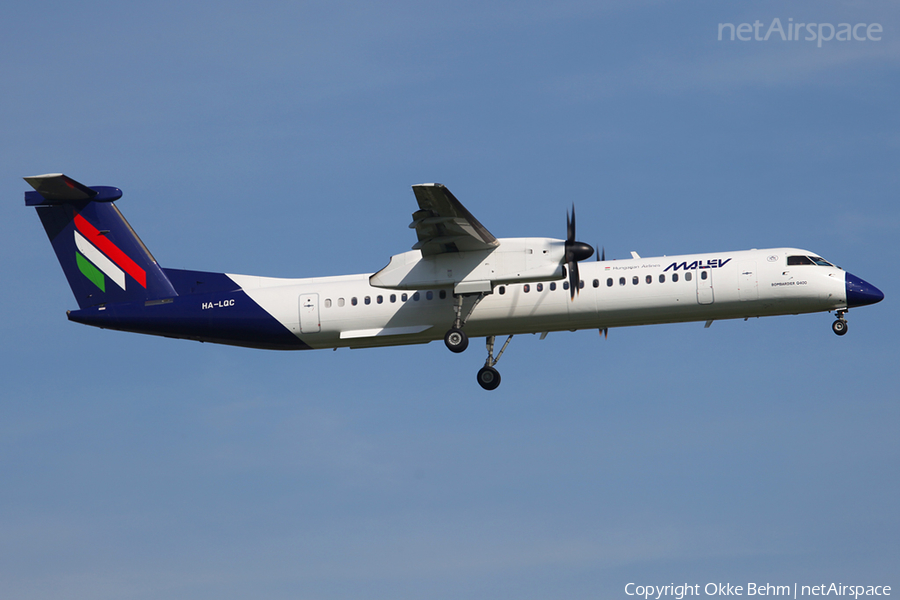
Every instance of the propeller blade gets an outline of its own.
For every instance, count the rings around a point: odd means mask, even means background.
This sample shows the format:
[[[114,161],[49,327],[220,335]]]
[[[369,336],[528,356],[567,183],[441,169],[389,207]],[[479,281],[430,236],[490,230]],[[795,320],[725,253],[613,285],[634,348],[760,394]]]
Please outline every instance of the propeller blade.
[[[570,299],[574,300],[575,296],[580,290],[579,282],[580,280],[577,262],[573,261],[567,265],[568,267],[569,281],[570,295]]]
[[[567,210],[567,237],[566,239],[567,245],[574,243],[575,239],[575,208],[573,202],[572,209],[571,218],[569,217],[569,213]]]

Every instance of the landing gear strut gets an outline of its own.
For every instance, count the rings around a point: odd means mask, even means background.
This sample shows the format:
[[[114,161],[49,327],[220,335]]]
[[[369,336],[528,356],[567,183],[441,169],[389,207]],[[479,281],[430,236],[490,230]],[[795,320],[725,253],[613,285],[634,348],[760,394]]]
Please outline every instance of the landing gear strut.
[[[837,318],[832,325],[832,329],[836,335],[842,336],[846,334],[848,329],[848,324],[844,317],[847,311],[845,310],[836,311]]]
[[[499,386],[501,379],[498,371],[494,367],[499,360],[514,335],[509,335],[496,357],[493,356],[493,352],[495,336],[487,336],[486,343],[488,354],[485,364],[478,372],[477,376],[477,380],[480,386],[486,390],[494,390]]]
[[[462,311],[465,295],[461,294],[454,294],[454,307],[455,317],[453,326],[446,333],[444,337],[445,344],[449,350],[455,353],[460,353],[467,349],[468,343],[468,337],[463,330],[464,325],[478,304],[486,297],[487,293],[480,293],[477,297],[464,318],[462,318]]]

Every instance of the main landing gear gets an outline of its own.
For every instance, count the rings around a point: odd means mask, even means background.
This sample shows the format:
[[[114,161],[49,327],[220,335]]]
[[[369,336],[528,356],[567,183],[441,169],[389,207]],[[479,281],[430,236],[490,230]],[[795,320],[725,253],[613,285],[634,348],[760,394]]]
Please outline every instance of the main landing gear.
[[[495,336],[488,336],[486,339],[486,344],[488,355],[484,366],[477,372],[477,380],[480,386],[486,390],[495,390],[499,385],[501,380],[499,372],[494,368],[513,337],[513,335],[509,335],[495,358],[493,355],[493,351],[495,340]]]
[[[846,334],[848,329],[848,324],[844,317],[847,311],[845,310],[837,310],[836,313],[837,318],[832,325],[832,329],[836,335],[842,336]]]
[[[465,294],[454,295],[454,307],[455,317],[453,326],[447,331],[444,337],[445,344],[449,350],[455,353],[460,353],[466,350],[468,346],[468,337],[463,330],[465,323],[471,315],[475,308],[487,295],[487,293],[479,293],[464,319],[462,317],[462,312]]]

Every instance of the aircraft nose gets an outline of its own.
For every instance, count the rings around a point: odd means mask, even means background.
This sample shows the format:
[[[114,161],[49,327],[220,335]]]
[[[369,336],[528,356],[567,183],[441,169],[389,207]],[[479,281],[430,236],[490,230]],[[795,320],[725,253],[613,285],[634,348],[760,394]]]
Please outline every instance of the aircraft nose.
[[[845,276],[846,296],[848,308],[868,305],[880,302],[885,296],[879,289],[865,281],[847,272]]]

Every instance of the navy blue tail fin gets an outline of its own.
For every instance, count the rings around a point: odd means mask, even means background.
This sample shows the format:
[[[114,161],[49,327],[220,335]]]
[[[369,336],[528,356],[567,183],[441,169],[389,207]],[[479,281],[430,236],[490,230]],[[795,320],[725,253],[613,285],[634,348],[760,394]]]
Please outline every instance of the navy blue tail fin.
[[[87,187],[62,174],[50,174],[24,178],[37,191],[25,193],[26,205],[35,207],[59,260],[80,308],[113,303],[153,300],[177,296],[176,291],[149,251],[113,203],[123,195],[120,189],[106,186]]]

